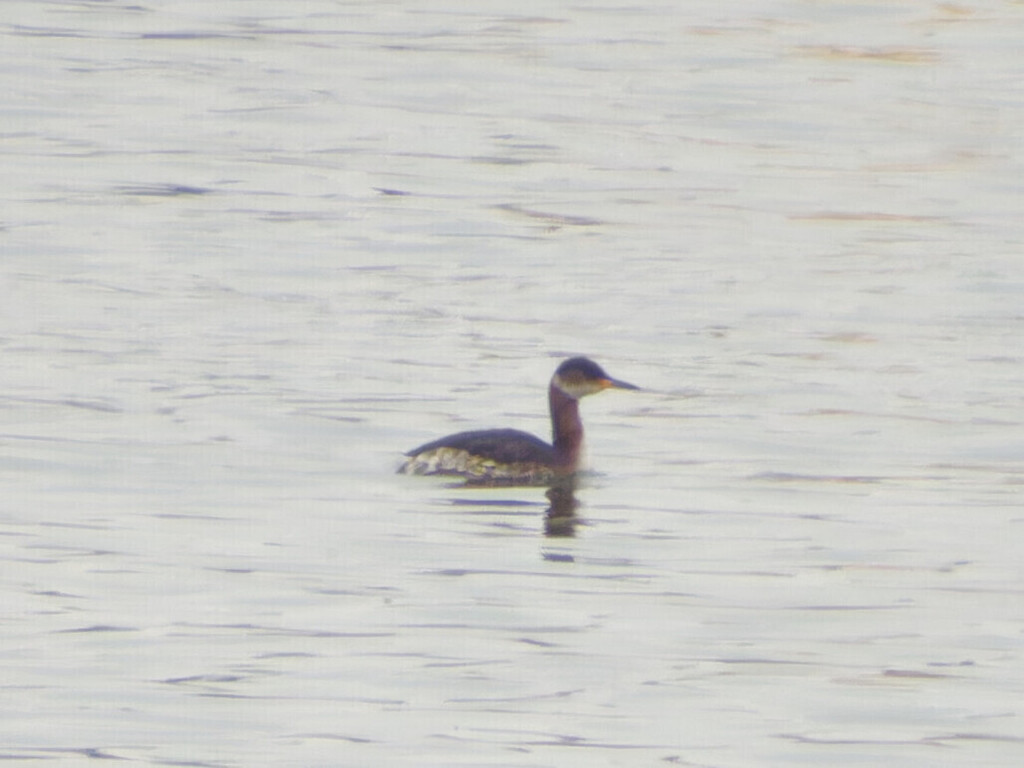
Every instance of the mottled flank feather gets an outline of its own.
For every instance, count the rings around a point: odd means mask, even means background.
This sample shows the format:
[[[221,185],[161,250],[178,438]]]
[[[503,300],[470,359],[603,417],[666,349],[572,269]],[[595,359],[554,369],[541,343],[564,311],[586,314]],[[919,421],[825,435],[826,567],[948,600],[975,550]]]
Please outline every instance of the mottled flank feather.
[[[499,429],[458,433],[423,445],[407,453],[408,459],[399,471],[404,474],[421,475],[452,475],[467,478],[470,482],[499,484],[508,482],[543,485],[552,481],[556,477],[554,449],[542,440],[522,431],[510,429]]]

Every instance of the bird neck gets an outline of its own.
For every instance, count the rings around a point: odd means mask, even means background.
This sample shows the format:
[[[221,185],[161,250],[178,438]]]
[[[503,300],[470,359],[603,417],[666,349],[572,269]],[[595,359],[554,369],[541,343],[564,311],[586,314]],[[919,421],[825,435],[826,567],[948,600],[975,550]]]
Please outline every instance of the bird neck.
[[[579,415],[578,400],[568,395],[552,382],[549,388],[549,401],[553,433],[553,445],[557,462],[561,468],[574,472],[578,466],[583,438],[583,426]]]

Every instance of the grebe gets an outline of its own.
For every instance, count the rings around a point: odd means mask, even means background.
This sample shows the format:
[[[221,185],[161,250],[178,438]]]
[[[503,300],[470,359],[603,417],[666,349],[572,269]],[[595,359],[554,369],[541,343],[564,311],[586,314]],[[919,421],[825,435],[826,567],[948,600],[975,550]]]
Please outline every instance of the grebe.
[[[407,453],[408,459],[398,471],[405,474],[462,476],[472,483],[512,485],[548,485],[560,478],[571,476],[579,467],[583,437],[583,429],[578,407],[578,399],[611,388],[637,390],[637,386],[609,377],[601,367],[587,358],[577,357],[562,362],[554,373],[548,391],[553,437],[552,446],[528,433],[512,429],[501,429],[461,432],[425,444]]]

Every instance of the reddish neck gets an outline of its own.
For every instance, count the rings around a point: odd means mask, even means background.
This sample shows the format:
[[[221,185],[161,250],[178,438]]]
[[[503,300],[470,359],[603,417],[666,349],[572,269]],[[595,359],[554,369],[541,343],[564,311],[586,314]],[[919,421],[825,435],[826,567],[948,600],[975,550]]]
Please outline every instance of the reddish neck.
[[[578,401],[565,393],[553,383],[549,386],[549,401],[553,433],[553,444],[558,468],[570,472],[575,472],[578,466],[583,438],[583,428],[578,409]]]

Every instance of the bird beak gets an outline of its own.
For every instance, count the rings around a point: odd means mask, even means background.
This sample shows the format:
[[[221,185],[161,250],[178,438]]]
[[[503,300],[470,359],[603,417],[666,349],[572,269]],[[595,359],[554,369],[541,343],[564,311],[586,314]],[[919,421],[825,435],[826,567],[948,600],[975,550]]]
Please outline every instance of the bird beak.
[[[630,390],[640,390],[638,386],[619,380],[607,378],[600,381],[602,389],[614,388]]]

